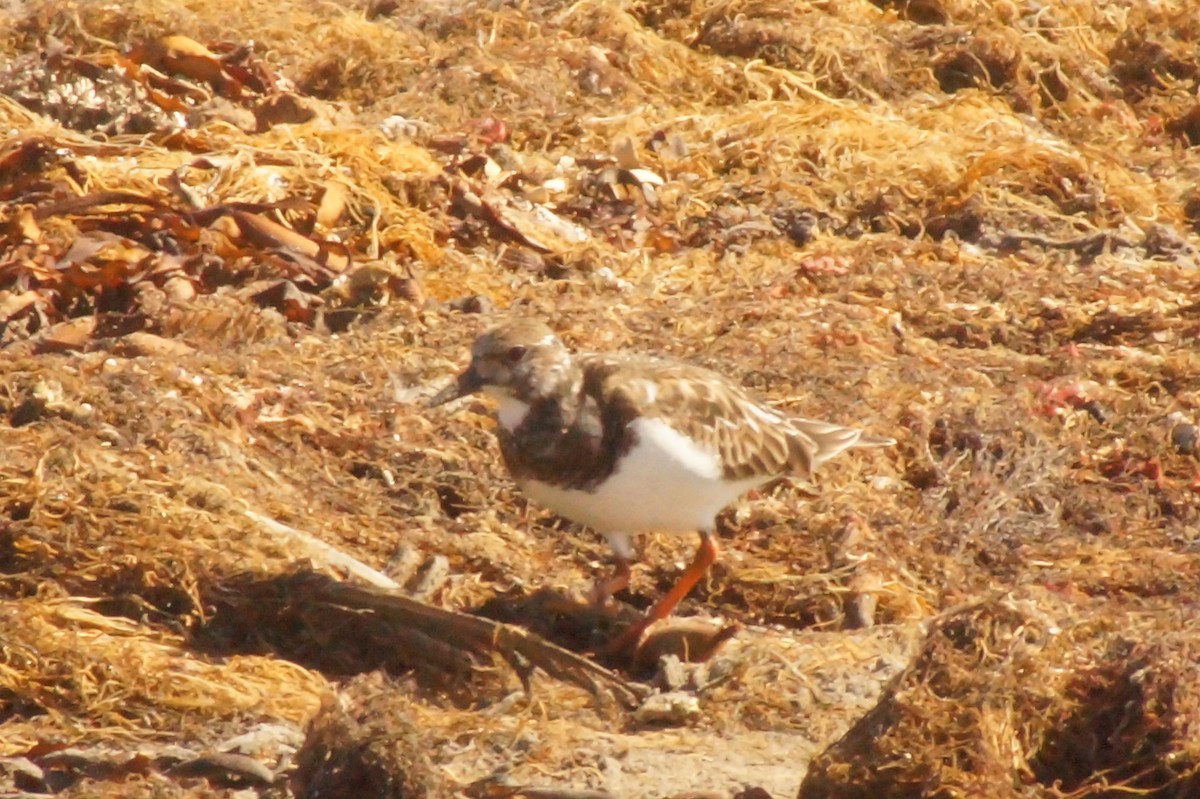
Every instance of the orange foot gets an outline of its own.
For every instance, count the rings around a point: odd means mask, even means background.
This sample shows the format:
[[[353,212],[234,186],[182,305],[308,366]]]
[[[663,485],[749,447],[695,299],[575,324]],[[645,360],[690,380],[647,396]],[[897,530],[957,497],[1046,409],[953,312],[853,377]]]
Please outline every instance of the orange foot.
[[[665,595],[637,622],[633,623],[602,648],[597,654],[606,657],[615,658],[634,651],[648,627],[655,622],[667,617],[700,580],[708,569],[716,561],[719,551],[716,543],[709,531],[702,531],[700,545],[691,563],[684,571],[672,589]]]

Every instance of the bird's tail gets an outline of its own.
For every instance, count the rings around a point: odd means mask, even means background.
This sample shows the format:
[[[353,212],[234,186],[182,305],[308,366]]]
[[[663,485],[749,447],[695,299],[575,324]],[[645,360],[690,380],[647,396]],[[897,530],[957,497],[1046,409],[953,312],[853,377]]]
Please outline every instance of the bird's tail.
[[[811,466],[814,470],[822,464],[849,449],[856,448],[893,446],[896,442],[893,438],[870,435],[859,429],[846,427],[826,422],[798,417],[788,419],[794,427],[812,440],[816,447],[811,458]]]

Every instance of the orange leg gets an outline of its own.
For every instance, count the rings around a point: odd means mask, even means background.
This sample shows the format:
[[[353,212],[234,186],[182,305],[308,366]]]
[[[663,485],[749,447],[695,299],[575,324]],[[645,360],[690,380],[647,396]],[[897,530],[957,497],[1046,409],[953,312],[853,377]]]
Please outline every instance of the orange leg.
[[[719,550],[715,540],[708,531],[702,531],[700,545],[691,563],[680,576],[674,587],[657,602],[645,615],[642,620],[630,626],[603,648],[602,654],[616,655],[634,647],[640,639],[643,632],[653,623],[667,617],[679,603],[695,586],[718,557]]]
[[[631,579],[631,566],[628,559],[619,555],[615,555],[615,566],[612,574],[605,578],[596,580],[588,596],[589,601],[597,608],[602,608],[606,606],[613,595],[628,586]]]

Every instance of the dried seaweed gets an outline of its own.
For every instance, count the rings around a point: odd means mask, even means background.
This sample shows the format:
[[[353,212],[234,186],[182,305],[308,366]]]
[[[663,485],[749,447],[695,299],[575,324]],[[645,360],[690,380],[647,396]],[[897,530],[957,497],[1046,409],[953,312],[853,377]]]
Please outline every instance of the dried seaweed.
[[[855,3],[706,2],[392,3],[34,2],[0,10],[0,319],[0,748],[0,791],[45,789],[49,751],[100,753],[96,769],[64,767],[63,795],[211,795],[224,769],[190,775],[147,765],[176,743],[194,755],[257,723],[314,724],[297,779],[254,791],[314,792],[352,772],[394,791],[463,791],[546,785],[632,797],[696,790],[793,795],[808,758],[833,742],[806,778],[804,796],[1099,795],[1129,789],[1160,797],[1195,794],[1195,597],[1200,588],[1198,267],[1197,20],[1192,2],[1010,5],[958,0]],[[528,504],[502,472],[482,400],[447,414],[423,406],[493,314],[543,315],[576,347],[655,351],[717,368],[783,408],[896,436],[899,447],[819,474],[819,495],[771,485],[721,517],[722,560],[681,609],[716,630],[741,630],[709,663],[680,668],[666,651],[637,664],[639,677],[688,690],[702,710],[680,729],[650,729],[601,709],[594,682],[628,705],[643,693],[588,661],[596,624],[565,630],[533,597],[576,591],[606,566],[603,541]],[[649,535],[625,603],[643,608],[671,583],[692,541]],[[411,598],[340,584],[333,575],[358,574]],[[517,691],[505,655],[533,684]]]

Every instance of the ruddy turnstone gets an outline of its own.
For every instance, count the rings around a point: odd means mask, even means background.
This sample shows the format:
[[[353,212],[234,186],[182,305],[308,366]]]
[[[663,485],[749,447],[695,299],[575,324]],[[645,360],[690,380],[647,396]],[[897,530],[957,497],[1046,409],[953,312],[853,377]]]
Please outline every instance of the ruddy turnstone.
[[[518,486],[532,499],[560,515],[593,528],[605,536],[615,555],[614,575],[598,583],[593,596],[602,600],[629,584],[633,534],[698,532],[702,540],[693,560],[674,585],[637,623],[607,648],[613,654],[635,643],[648,625],[667,616],[700,579],[719,554],[713,534],[716,514],[745,492],[787,473],[810,479],[816,468],[849,448],[890,446],[895,440],[867,435],[861,430],[785,414],[753,398],[746,390],[708,369],[660,358],[621,354],[571,353],[549,327],[535,320],[507,321],[480,336],[472,346],[470,366],[431,400],[433,407],[480,391],[498,402],[499,444],[505,462]]]

